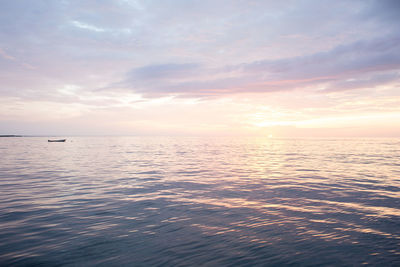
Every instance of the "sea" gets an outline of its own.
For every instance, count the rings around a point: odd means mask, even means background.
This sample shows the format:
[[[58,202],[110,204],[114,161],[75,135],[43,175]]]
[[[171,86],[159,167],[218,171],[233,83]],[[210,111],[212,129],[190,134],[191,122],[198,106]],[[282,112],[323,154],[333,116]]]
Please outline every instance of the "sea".
[[[66,143],[49,143],[46,137],[17,137],[13,138],[0,138],[0,266],[293,266],[400,266],[400,139],[286,139],[238,137],[67,137]]]

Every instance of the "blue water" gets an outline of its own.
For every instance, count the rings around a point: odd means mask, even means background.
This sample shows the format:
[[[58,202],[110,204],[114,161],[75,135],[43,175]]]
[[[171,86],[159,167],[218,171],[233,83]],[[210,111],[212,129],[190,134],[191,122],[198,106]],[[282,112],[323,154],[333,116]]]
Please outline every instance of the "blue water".
[[[0,265],[85,266],[89,265],[172,266],[250,266],[287,265],[313,266],[320,265],[344,266],[368,264],[379,266],[400,266],[400,139],[293,139],[225,138],[71,137],[64,143],[48,143],[47,138],[32,137],[28,138],[0,138]]]

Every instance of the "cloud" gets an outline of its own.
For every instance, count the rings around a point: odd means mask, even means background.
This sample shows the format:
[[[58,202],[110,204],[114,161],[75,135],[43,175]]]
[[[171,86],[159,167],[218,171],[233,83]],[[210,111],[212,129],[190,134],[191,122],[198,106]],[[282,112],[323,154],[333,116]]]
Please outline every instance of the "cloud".
[[[400,2],[396,0],[376,0],[371,2],[371,4],[366,7],[364,12],[360,15],[365,18],[379,20],[377,21],[389,22],[389,26],[391,26],[398,31],[400,30],[398,27],[400,23],[399,19],[400,13]]]
[[[15,58],[15,57],[8,55],[4,50],[0,48],[0,56],[5,59],[13,61],[17,60]]]
[[[5,1],[0,4],[0,28],[2,80],[0,91],[7,95],[27,96],[38,95],[42,97],[54,94],[66,84],[78,84],[83,92],[105,88],[109,91],[117,92],[122,88],[150,97],[176,96],[185,97],[213,97],[239,93],[274,92],[298,89],[313,86],[331,91],[351,79],[363,81],[368,87],[367,78],[361,77],[367,73],[392,72],[399,68],[399,27],[395,27],[398,10],[398,1],[334,1],[303,2],[247,1],[180,1],[144,2],[132,1],[39,1]],[[26,77],[27,82],[19,81],[18,77]],[[14,62],[10,58],[18,59],[19,65]],[[98,90],[99,95],[106,91]]]
[[[400,65],[400,36],[371,40],[365,40],[354,42],[350,44],[337,46],[329,51],[316,53],[311,55],[275,60],[265,60],[242,65],[245,71],[254,72],[265,72],[281,74],[293,77],[302,77],[329,76],[336,75],[340,73],[359,71],[378,70],[396,68]]]
[[[196,71],[200,69],[200,65],[191,63],[182,64],[178,64],[164,64],[150,65],[134,69],[128,75],[132,81],[137,79],[142,80],[155,80],[176,79],[180,79],[195,75]]]
[[[400,75],[397,71],[392,73],[379,73],[371,75],[365,75],[358,78],[346,79],[340,80],[336,82],[333,82],[326,87],[324,91],[327,92],[336,92],[352,90],[359,89],[374,88],[378,86],[386,85],[387,84],[400,83]]]
[[[71,22],[73,25],[79,28],[92,31],[99,32],[105,32],[106,30],[102,28],[101,28],[91,25],[78,21],[75,20]]]
[[[187,97],[194,96],[214,96],[240,93],[271,92],[296,89],[312,85],[323,85],[327,87],[327,91],[334,91],[356,89],[361,87],[370,88],[392,81],[398,80],[398,75],[394,73],[387,74],[383,72],[392,72],[400,69],[400,37],[392,36],[379,39],[358,41],[347,45],[341,45],[327,51],[304,56],[272,60],[263,60],[230,66],[223,66],[219,68],[208,68],[201,64],[172,64],[152,65],[136,68],[129,72],[126,79],[122,84],[137,92],[147,95],[174,95]],[[361,76],[373,73],[378,73],[371,78],[358,78]],[[348,82],[349,79],[358,80],[358,82]]]

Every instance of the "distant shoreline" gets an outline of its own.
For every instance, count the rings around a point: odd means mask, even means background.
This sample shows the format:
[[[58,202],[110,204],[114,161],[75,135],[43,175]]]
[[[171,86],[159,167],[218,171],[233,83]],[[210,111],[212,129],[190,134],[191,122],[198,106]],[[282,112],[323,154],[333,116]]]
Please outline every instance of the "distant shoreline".
[[[0,137],[24,137],[21,135],[0,135]]]

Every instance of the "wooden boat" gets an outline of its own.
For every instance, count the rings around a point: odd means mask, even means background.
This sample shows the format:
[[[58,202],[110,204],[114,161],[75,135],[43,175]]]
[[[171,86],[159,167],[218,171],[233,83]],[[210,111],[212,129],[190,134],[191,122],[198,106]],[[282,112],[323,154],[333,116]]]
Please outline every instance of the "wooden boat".
[[[49,139],[48,142],[64,142],[67,140],[65,139]]]

